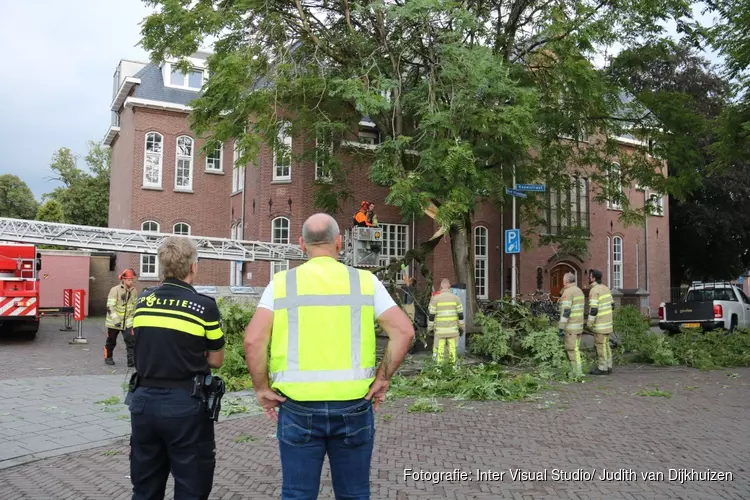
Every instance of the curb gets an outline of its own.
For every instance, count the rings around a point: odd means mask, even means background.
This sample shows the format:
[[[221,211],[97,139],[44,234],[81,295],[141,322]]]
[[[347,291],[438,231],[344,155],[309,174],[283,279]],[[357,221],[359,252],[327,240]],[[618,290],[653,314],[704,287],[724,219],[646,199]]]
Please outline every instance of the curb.
[[[128,444],[128,435],[124,435],[120,437],[78,445],[63,447],[42,452],[34,453],[0,461],[0,470],[6,469],[48,458],[51,458],[72,453],[79,452],[101,447],[116,445],[120,446]]]

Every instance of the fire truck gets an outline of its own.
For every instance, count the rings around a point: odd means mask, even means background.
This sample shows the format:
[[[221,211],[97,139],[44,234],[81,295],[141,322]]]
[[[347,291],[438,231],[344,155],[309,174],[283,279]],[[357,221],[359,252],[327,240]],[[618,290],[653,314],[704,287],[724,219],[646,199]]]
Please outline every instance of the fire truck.
[[[39,282],[37,274],[41,267],[41,257],[34,244],[0,242],[0,334],[11,330],[33,339],[38,331],[40,319]]]
[[[157,254],[161,242],[172,234],[111,228],[84,226],[0,217],[0,334],[5,331],[6,325],[15,327],[33,340],[39,327],[40,314],[55,312],[61,312],[63,308],[53,308],[43,309],[39,307],[39,282],[37,274],[41,267],[41,257],[34,245],[56,245],[82,249],[143,254]],[[306,256],[298,245],[194,236],[188,236],[198,244],[198,258],[239,262],[305,260]],[[344,231],[344,246],[339,259],[348,265],[360,268],[375,268],[380,266],[379,258],[382,245],[382,232],[380,227],[355,227]]]

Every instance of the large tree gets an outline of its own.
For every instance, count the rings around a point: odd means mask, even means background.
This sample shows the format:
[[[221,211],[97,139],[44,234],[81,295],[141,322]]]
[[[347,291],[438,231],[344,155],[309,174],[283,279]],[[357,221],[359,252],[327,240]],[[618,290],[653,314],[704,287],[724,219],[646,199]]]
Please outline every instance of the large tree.
[[[36,215],[39,205],[29,187],[18,176],[10,174],[0,175],[0,217],[16,218],[23,219],[33,219]]]
[[[595,199],[613,198],[624,206],[624,219],[636,217],[613,183],[604,182],[611,162],[618,159],[625,182],[636,177],[643,186],[655,181],[654,166],[645,155],[621,155],[618,146],[605,138],[578,148],[576,138],[601,130],[617,133],[630,111],[622,107],[619,90],[592,62],[599,48],[618,41],[626,46],[664,35],[659,21],[689,16],[691,0],[654,0],[647,2],[514,0],[472,1],[419,0],[378,2],[313,0],[278,0],[209,1],[147,0],[160,9],[143,23],[143,44],[157,62],[169,57],[183,58],[195,52],[208,36],[215,38],[215,52],[209,59],[209,80],[191,115],[195,133],[210,133],[218,141],[239,137],[240,164],[249,163],[263,140],[282,153],[277,139],[282,119],[291,117],[291,134],[321,139],[317,148],[309,148],[300,160],[319,155],[335,182],[320,186],[318,199],[336,210],[336,200],[347,194],[347,175],[363,175],[328,155],[330,141],[343,148],[363,115],[374,122],[382,136],[380,147],[360,154],[371,166],[368,173],[373,181],[391,188],[387,202],[401,208],[405,217],[436,206],[435,218],[449,233],[457,279],[467,284],[469,319],[476,310],[470,222],[477,203],[486,199],[502,207],[514,168],[518,182],[540,181],[556,187],[568,182],[565,172],[578,168],[606,188]],[[524,205],[526,218],[537,222],[533,196]],[[561,234],[556,243],[563,245],[575,234]]]
[[[54,154],[50,167],[54,174],[54,179],[62,183],[62,186],[55,189],[50,193],[44,195],[45,199],[55,200],[60,206],[64,215],[64,222],[72,224],[106,227],[108,223],[108,208],[111,154],[110,150],[90,141],[89,151],[85,158],[89,171],[82,170],[77,166],[78,157],[72,153],[70,149],[65,147],[61,148]]]

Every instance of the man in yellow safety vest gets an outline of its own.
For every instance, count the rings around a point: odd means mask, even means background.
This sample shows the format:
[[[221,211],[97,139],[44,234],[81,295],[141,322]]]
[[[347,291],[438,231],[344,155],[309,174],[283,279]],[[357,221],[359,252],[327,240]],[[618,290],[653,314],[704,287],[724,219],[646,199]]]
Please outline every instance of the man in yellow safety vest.
[[[589,293],[589,312],[587,324],[588,329],[594,334],[598,361],[598,366],[590,370],[590,374],[597,375],[608,374],[612,373],[613,362],[611,348],[609,342],[610,335],[613,331],[613,298],[610,289],[601,283],[602,275],[600,271],[592,269],[589,273],[589,281],[592,286]]]
[[[456,353],[456,346],[459,336],[462,336],[465,326],[463,314],[463,308],[460,298],[451,292],[449,279],[442,279],[439,293],[431,297],[429,305],[428,330],[434,330],[433,357],[438,363],[443,363],[444,353],[447,344],[451,364],[455,363],[457,358]]]
[[[127,363],[128,367],[134,367],[134,348],[135,340],[133,328],[133,321],[138,293],[134,286],[135,272],[131,269],[125,269],[119,276],[121,284],[112,287],[108,295],[107,304],[107,314],[105,322],[107,330],[107,337],[104,350],[105,363],[114,366],[113,351],[117,343],[117,337],[121,332],[126,347]]]
[[[582,291],[576,284],[576,276],[572,273],[566,273],[563,278],[563,284],[562,295],[560,299],[560,306],[559,335],[565,337],[564,342],[566,352],[571,365],[572,372],[576,376],[582,375],[582,370],[580,348],[580,341],[583,330],[584,318],[584,307],[585,297]]]
[[[304,222],[299,246],[311,258],[301,266],[276,273],[263,293],[246,333],[244,348],[257,399],[270,420],[276,421],[282,471],[282,498],[317,498],[325,455],[329,457],[333,487],[337,498],[370,498],[369,477],[375,430],[373,410],[384,400],[390,379],[408,352],[414,335],[413,327],[408,317],[395,303],[379,279],[369,271],[352,268],[336,260],[343,245],[337,222],[328,214],[315,214]],[[390,337],[381,365],[376,367],[375,321]]]

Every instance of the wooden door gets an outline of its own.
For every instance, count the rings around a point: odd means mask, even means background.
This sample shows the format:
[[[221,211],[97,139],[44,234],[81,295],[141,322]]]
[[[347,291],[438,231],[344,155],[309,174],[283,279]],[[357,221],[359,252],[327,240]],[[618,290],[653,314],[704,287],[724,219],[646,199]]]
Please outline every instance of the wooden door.
[[[556,301],[560,298],[563,285],[563,278],[566,273],[571,271],[567,266],[558,266],[553,269],[550,275],[550,291],[552,299]]]

